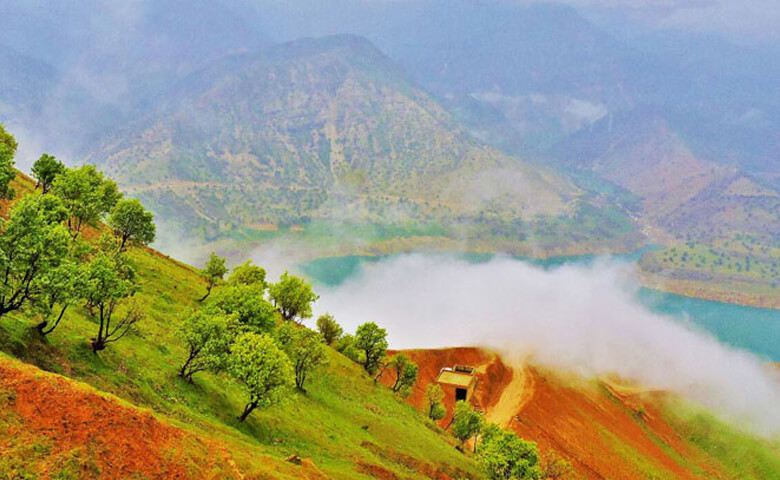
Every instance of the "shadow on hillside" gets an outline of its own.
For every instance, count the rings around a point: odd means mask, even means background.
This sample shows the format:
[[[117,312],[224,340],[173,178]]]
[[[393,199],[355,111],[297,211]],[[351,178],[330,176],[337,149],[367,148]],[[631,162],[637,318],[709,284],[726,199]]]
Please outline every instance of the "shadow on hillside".
[[[35,365],[43,370],[55,373],[63,373],[62,365],[56,361],[60,355],[57,349],[48,343],[48,339],[40,334],[35,327],[26,322],[16,322],[12,327],[0,324],[0,347],[4,352],[25,362]]]

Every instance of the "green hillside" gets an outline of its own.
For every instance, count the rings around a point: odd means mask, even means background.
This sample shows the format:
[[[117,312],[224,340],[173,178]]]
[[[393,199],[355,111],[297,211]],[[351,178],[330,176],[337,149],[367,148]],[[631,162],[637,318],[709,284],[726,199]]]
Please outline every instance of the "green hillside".
[[[110,233],[118,234],[117,211],[95,217],[79,231],[73,217],[110,200],[111,182],[104,179],[89,186],[78,176],[95,170],[73,169],[57,174],[52,193],[42,195],[31,179],[18,172],[11,184],[16,198],[1,202],[6,220],[3,225],[2,246],[5,275],[0,299],[4,314],[0,318],[0,479],[58,478],[372,478],[376,472],[392,478],[477,478],[476,462],[454,449],[455,440],[426,420],[424,416],[366,373],[361,366],[329,347],[323,347],[326,363],[309,371],[305,392],[291,389],[281,403],[258,409],[243,422],[238,419],[250,396],[234,374],[199,372],[190,383],[178,376],[189,352],[181,327],[188,321],[185,312],[199,305],[207,285],[199,271],[130,240],[125,253]],[[283,317],[263,300],[268,309],[248,314],[248,320],[266,318],[270,324],[257,331],[275,332]],[[75,202],[80,210],[64,209],[71,182],[84,192]],[[70,245],[58,258],[50,255],[63,239]],[[54,329],[45,336],[39,330],[44,317]],[[4,159],[14,152],[3,137]],[[114,278],[129,279],[131,290],[127,290]],[[69,305],[60,321],[53,323],[62,306]],[[72,260],[84,268],[64,271]],[[232,287],[217,286],[212,295],[216,296]],[[102,325],[105,318],[113,318],[112,327]],[[121,321],[137,318],[125,329]],[[56,317],[42,316],[51,308]],[[11,237],[24,230],[26,238]],[[116,206],[127,205],[113,196]],[[30,364],[54,374],[44,374]],[[16,305],[15,298],[28,299]]]
[[[392,472],[404,478],[429,478],[414,470],[447,472],[454,478],[476,476],[476,463],[453,448],[455,441],[426,422],[422,415],[383,386],[375,384],[358,365],[328,348],[329,365],[313,373],[307,385],[308,394],[297,393],[284,404],[254,413],[243,425],[236,420],[245,402],[245,392],[224,376],[200,372],[191,385],[176,376],[186,357],[185,343],[176,335],[181,313],[203,295],[206,286],[195,270],[150,250],[140,249],[129,254],[140,286],[137,299],[147,309],[147,316],[128,336],[97,355],[91,352],[88,341],[97,327],[84,307],[74,308],[50,336],[42,340],[34,329],[35,319],[23,314],[10,314],[0,319],[0,347],[5,353],[48,370],[78,380],[136,406],[151,409],[160,421],[183,429],[197,439],[179,446],[194,476],[200,478],[209,449],[203,447],[202,442],[219,444],[236,465],[240,475],[218,470],[210,478],[299,478],[300,471],[280,461],[291,455],[301,456],[330,478],[371,478],[365,472],[373,468]],[[78,478],[97,478],[111,473],[98,448],[82,447],[51,454],[53,440],[42,434],[31,447],[29,438],[9,435],[18,424],[6,415],[0,422],[0,449],[5,453],[0,464],[0,478],[37,478],[44,471],[88,466],[93,473]],[[213,468],[230,468],[225,460]]]

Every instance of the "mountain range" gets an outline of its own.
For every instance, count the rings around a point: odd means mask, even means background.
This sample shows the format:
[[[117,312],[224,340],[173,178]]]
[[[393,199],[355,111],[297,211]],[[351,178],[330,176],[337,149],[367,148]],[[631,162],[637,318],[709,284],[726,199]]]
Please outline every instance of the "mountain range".
[[[33,144],[70,156],[69,161],[95,163],[117,179],[127,192],[143,199],[165,224],[201,243],[236,237],[255,243],[288,228],[316,230],[318,224],[392,225],[397,236],[437,237],[442,246],[464,241],[472,248],[538,255],[632,249],[643,243],[705,242],[742,233],[770,243],[779,239],[777,155],[780,147],[780,102],[769,93],[780,76],[775,45],[736,44],[712,35],[639,29],[634,36],[588,19],[575,8],[558,5],[517,5],[504,2],[361,2],[342,0],[328,4],[267,0],[250,3],[139,3],[134,9],[50,10],[20,4],[2,6],[6,63],[21,66],[3,73],[0,95],[0,118],[23,132],[37,132]],[[79,32],[54,29],[59,14],[91,19]]]
[[[489,205],[512,217],[562,214],[579,190],[552,171],[536,168],[473,139],[438,102],[408,80],[401,69],[361,37],[341,36],[288,43],[261,53],[232,56],[181,81],[171,97],[147,117],[108,137],[88,159],[102,167],[130,192],[137,193],[155,209],[168,208],[197,222],[201,219],[218,224],[298,224],[322,217],[368,221],[404,220],[478,215]]]

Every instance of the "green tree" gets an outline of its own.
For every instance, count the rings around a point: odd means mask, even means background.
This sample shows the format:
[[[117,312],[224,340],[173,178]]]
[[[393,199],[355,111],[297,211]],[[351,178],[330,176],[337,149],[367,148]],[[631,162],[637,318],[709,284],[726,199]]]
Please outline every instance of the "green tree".
[[[417,380],[419,371],[418,365],[411,361],[406,355],[399,353],[390,359],[388,366],[394,374],[395,378],[391,388],[395,393],[399,393],[404,397],[408,396]]]
[[[319,317],[316,322],[318,330],[322,336],[327,345],[332,345],[341,338],[343,331],[342,327],[337,323],[332,315],[326,313]]]
[[[436,383],[430,383],[426,388],[427,415],[431,420],[436,421],[441,420],[446,414],[446,409],[443,402],[444,398],[444,392],[440,385]]]
[[[86,271],[85,265],[75,258],[67,258],[58,266],[47,271],[41,278],[41,293],[36,302],[37,306],[43,317],[37,328],[41,335],[45,336],[53,332],[63,319],[67,309],[81,300],[85,289]]]
[[[233,268],[232,272],[227,281],[228,285],[251,285],[265,289],[265,284],[266,272],[264,268],[252,264],[252,260],[247,260],[247,261]]]
[[[187,359],[179,371],[179,376],[191,383],[193,375],[198,372],[207,370],[214,371],[219,371],[224,368],[229,357],[230,348],[240,330],[240,324],[235,313],[229,315],[216,308],[205,308],[188,312],[179,330],[179,334],[187,344],[188,350]]]
[[[62,223],[67,216],[60,200],[49,195],[34,194],[23,197],[14,205],[0,235],[0,267],[3,273],[0,289],[0,317],[8,313],[19,309],[30,301],[35,301],[40,296],[43,286],[42,279],[60,264],[67,255],[71,239]]]
[[[575,476],[573,467],[571,463],[563,457],[555,450],[549,449],[545,453],[541,462],[541,478],[556,480],[575,480]]]
[[[52,191],[63,200],[65,206],[69,213],[68,226],[75,238],[80,233],[83,226],[88,225],[96,226],[99,221],[114,207],[122,196],[115,182],[104,177],[103,173],[90,164],[74,169],[68,169],[63,173],[57,176],[53,182]]]
[[[223,281],[223,279],[228,270],[225,264],[225,257],[220,257],[214,252],[212,252],[206,265],[205,269],[201,270],[201,276],[203,276],[207,282],[207,292],[200,300],[201,302],[208,298],[213,288]]]
[[[295,380],[293,369],[287,356],[280,350],[269,336],[252,333],[245,333],[238,338],[231,349],[231,353],[228,363],[228,371],[248,391],[249,399],[239,419],[242,423],[257,407],[266,407],[280,402],[288,396]]]
[[[31,172],[33,177],[37,181],[36,188],[40,187],[45,195],[50,190],[56,177],[64,173],[66,169],[65,165],[53,156],[45,153],[33,164]]]
[[[133,271],[124,261],[121,255],[108,255],[99,251],[89,263],[86,272],[84,295],[91,313],[98,323],[98,334],[91,339],[91,346],[94,353],[104,350],[108,344],[118,341],[132,329],[133,325],[142,319],[143,313],[136,303],[132,302],[128,305],[124,301],[135,293],[136,286],[133,282]],[[124,306],[124,313],[117,316],[117,310]]]
[[[360,359],[361,353],[356,347],[355,337],[349,334],[345,334],[336,342],[334,346],[337,351],[351,360],[357,363],[361,363]]]
[[[240,285],[220,287],[206,304],[217,308],[227,314],[235,314],[238,321],[243,325],[248,327],[257,332],[270,332],[276,326],[276,309],[263,297],[263,290],[254,285]]]
[[[462,445],[469,439],[477,435],[482,427],[483,420],[482,415],[474,410],[468,402],[464,401],[458,401],[455,408],[451,432],[460,441]]]
[[[326,353],[322,338],[315,332],[286,321],[276,330],[275,335],[277,343],[290,359],[294,369],[296,387],[305,392],[305,383],[309,373],[315,368],[326,362]]]
[[[490,480],[538,480],[541,475],[538,451],[536,443],[525,441],[512,432],[502,431],[496,427],[492,427],[484,436],[478,459],[479,463]]]
[[[5,130],[4,126],[0,123],[0,199],[12,199],[15,194],[10,184],[16,176],[16,172],[14,159],[18,145],[14,137]]]
[[[281,277],[278,283],[272,284],[269,288],[269,295],[275,306],[280,312],[285,320],[303,319],[312,317],[312,303],[316,301],[319,297],[314,293],[310,284],[306,281],[300,278],[285,272]]]
[[[378,327],[374,322],[369,322],[359,326],[356,331],[354,345],[356,349],[362,353],[362,363],[365,370],[371,375],[375,375],[387,353],[388,343],[386,339],[387,333],[385,329]]]
[[[117,202],[111,210],[108,220],[108,224],[112,230],[115,236],[120,241],[119,250],[124,251],[127,245],[147,245],[154,241],[156,233],[156,227],[154,223],[154,215],[146,210],[138,199],[122,199]]]

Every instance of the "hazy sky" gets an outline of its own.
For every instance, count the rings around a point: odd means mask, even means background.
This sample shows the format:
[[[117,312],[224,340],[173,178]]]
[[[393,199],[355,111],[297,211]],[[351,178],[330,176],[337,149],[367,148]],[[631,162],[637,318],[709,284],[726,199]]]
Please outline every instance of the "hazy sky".
[[[693,31],[722,33],[747,39],[757,39],[778,38],[780,34],[780,1],[774,0],[562,0],[558,3],[566,3],[585,10],[618,11],[631,17],[649,22],[658,27],[674,27]],[[524,3],[535,3],[531,1],[520,0]]]

